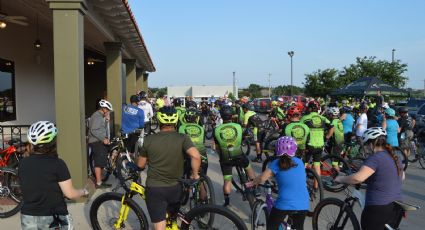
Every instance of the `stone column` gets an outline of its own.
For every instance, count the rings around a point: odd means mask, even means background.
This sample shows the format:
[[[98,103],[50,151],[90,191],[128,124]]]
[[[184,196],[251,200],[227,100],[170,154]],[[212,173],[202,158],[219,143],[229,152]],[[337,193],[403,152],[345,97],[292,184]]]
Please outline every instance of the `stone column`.
[[[130,97],[131,95],[135,95],[137,90],[136,85],[136,60],[134,59],[124,59],[123,61],[126,65],[126,97],[125,97],[128,104],[130,103]]]
[[[87,10],[85,0],[79,0],[68,1],[64,0],[46,0],[53,12],[54,70],[55,101],[56,117],[56,123],[58,130],[58,144],[57,148],[59,155],[66,163],[70,171],[73,183],[76,188],[81,188],[87,183],[87,155],[85,131],[85,112],[84,89],[84,16]]]
[[[122,42],[105,42],[104,44],[106,49],[107,87],[107,100],[112,103],[114,112],[112,117],[114,118],[113,123],[114,124],[111,128],[112,132],[118,135],[121,125],[122,109],[123,99],[124,91],[123,93],[122,64]]]
[[[143,82],[143,73],[144,73],[143,69],[139,68],[136,68],[136,90],[139,91],[147,91],[142,87],[144,87]]]
[[[146,71],[143,75],[143,87],[145,90],[146,92],[148,89],[148,79],[149,73],[147,72]]]

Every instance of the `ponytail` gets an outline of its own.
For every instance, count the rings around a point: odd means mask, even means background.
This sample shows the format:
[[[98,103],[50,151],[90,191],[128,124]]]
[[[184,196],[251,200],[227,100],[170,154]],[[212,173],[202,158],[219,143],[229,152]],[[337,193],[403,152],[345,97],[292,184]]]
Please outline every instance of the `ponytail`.
[[[293,167],[296,167],[297,165],[292,159],[292,158],[286,155],[283,155],[279,157],[279,166],[280,170],[286,171],[287,170]]]
[[[397,170],[397,171],[398,176],[400,176],[401,169],[399,163],[399,159],[397,155],[396,156],[395,152],[390,144],[386,143],[384,146],[384,147],[391,156],[396,166]]]

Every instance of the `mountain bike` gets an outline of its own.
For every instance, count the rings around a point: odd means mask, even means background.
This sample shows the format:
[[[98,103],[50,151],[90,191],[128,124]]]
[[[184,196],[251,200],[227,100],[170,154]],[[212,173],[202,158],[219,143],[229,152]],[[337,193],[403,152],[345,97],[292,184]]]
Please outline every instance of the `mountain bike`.
[[[411,142],[410,149],[410,154],[408,157],[408,161],[411,163],[419,162],[420,166],[424,169],[425,169],[425,144],[423,143],[418,142],[417,136],[416,138],[415,136]]]
[[[145,187],[137,182],[140,176],[140,169],[135,169],[130,167],[126,170],[129,170],[128,178],[124,178],[119,174],[120,185],[124,188],[125,193],[123,194],[112,192],[105,193],[101,195],[94,200],[90,209],[90,219],[93,229],[121,229],[125,228],[130,229],[149,229],[149,224],[146,216],[144,212],[132,198],[138,194],[145,200]],[[173,230],[176,229],[239,229],[243,230],[247,229],[244,223],[236,214],[225,208],[217,205],[209,204],[203,204],[191,208],[189,212],[184,212],[181,208],[175,213],[167,213],[167,229]],[[183,179],[180,181],[183,191],[193,190],[197,193],[199,180]],[[127,184],[129,180],[131,184]]]
[[[0,168],[0,218],[6,218],[12,216],[18,212],[19,212],[23,204],[22,199],[22,192],[20,188],[19,177],[18,179],[17,170],[9,168]]]
[[[327,198],[321,201],[316,207],[314,211],[312,224],[314,230],[329,229],[331,230],[348,229],[360,230],[361,228],[358,220],[353,210],[355,204],[358,203],[361,209],[363,209],[365,205],[365,198],[363,194],[359,191],[362,186],[360,185],[354,185],[354,189],[350,190],[348,186],[345,190],[344,189],[346,197],[344,201],[336,198]],[[397,229],[401,221],[404,215],[405,217],[406,211],[412,211],[420,208],[417,206],[398,201],[395,201],[395,203],[400,210],[399,214],[396,218],[396,228],[391,227],[389,224],[386,225],[387,229]]]

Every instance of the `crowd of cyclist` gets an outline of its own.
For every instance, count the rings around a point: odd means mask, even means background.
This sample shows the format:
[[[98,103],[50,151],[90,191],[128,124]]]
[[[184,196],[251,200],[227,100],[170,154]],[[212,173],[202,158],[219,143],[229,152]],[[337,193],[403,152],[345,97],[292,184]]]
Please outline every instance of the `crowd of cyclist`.
[[[126,137],[126,145],[129,151],[138,155],[135,167],[143,168],[148,166],[146,201],[149,213],[156,229],[164,229],[166,213],[170,205],[177,202],[175,198],[181,188],[177,186],[179,177],[184,173],[195,179],[199,178],[199,173],[206,174],[208,166],[208,157],[206,145],[206,132],[212,132],[213,140],[212,148],[218,153],[223,179],[224,206],[228,206],[230,201],[232,170],[236,162],[245,169],[250,179],[257,183],[263,180],[257,179],[250,162],[263,162],[262,149],[268,136],[269,124],[265,117],[274,123],[280,137],[274,149],[276,155],[283,159],[280,163],[272,162],[269,166],[268,177],[273,175],[279,178],[277,183],[295,184],[299,187],[300,173],[299,164],[312,162],[314,170],[320,175],[320,160],[325,147],[330,154],[340,154],[344,146],[354,140],[367,149],[370,156],[358,172],[347,177],[338,177],[334,180],[343,183],[367,183],[366,207],[362,215],[362,229],[381,229],[384,224],[389,223],[396,210],[392,202],[401,199],[401,182],[405,174],[400,168],[398,157],[394,154],[393,147],[404,147],[407,155],[415,123],[404,107],[396,111],[378,97],[378,101],[344,99],[340,102],[330,100],[327,104],[321,99],[308,99],[305,103],[293,101],[284,102],[279,100],[271,102],[272,108],[267,116],[256,114],[254,105],[245,98],[233,101],[226,97],[220,98],[204,98],[198,103],[190,98],[158,98],[155,102],[149,101],[145,91],[130,97],[130,104],[123,106],[121,131]],[[95,175],[97,188],[106,188],[111,186],[101,181],[101,170],[105,165],[109,133],[107,125],[112,104],[105,100],[99,100],[98,109],[90,119],[88,141],[95,155]],[[308,196],[300,196],[292,187],[279,185],[278,202],[269,219],[275,220],[289,213],[281,211],[297,211],[297,220],[304,221],[307,201],[299,202]],[[50,154],[45,160],[49,160],[50,155],[57,155],[55,147],[57,130],[52,123],[44,122],[32,124],[28,138],[42,157],[45,150]],[[21,178],[24,197],[22,224],[24,229],[29,219],[39,215],[36,202],[44,195],[28,195],[30,190],[41,182],[31,181]],[[62,168],[52,168],[50,174],[60,176],[53,181],[60,184],[52,185],[55,191],[60,191],[69,198],[76,198],[87,194],[87,190],[75,190],[72,186],[68,170],[61,160]],[[48,220],[31,220],[30,222],[44,221],[42,225],[52,221],[67,222],[68,214],[64,200],[56,196],[56,204],[46,201],[41,205],[52,207],[59,203],[62,209],[54,212]],[[252,130],[256,155],[252,160],[242,153],[242,142],[245,134],[245,130]],[[32,157],[21,162],[20,175],[34,172],[33,168],[41,158]],[[141,135],[147,135],[140,150],[136,154],[134,146]],[[153,118],[160,123],[160,131],[152,132],[149,125]],[[297,177],[286,177],[280,171],[288,171],[297,169]],[[205,124],[212,124],[213,130],[205,130]],[[302,229],[302,223],[298,223],[298,228]]]

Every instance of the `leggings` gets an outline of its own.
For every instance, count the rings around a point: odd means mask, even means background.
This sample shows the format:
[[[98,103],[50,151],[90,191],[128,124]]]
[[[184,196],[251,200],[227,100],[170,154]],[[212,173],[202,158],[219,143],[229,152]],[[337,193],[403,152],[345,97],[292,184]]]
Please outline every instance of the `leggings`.
[[[280,210],[274,207],[273,208],[269,216],[269,218],[267,222],[267,230],[275,230],[279,229],[280,224],[285,221],[286,216],[288,216],[288,214],[291,220],[289,224],[291,224],[291,229],[301,230],[305,229],[303,227],[305,218],[307,213],[307,211],[298,211],[284,210]]]
[[[392,201],[390,204],[384,205],[369,205],[365,206],[361,216],[361,226],[363,230],[381,230],[385,229],[385,224],[388,224],[394,228],[397,228],[399,224],[401,216],[401,209],[395,204]]]

